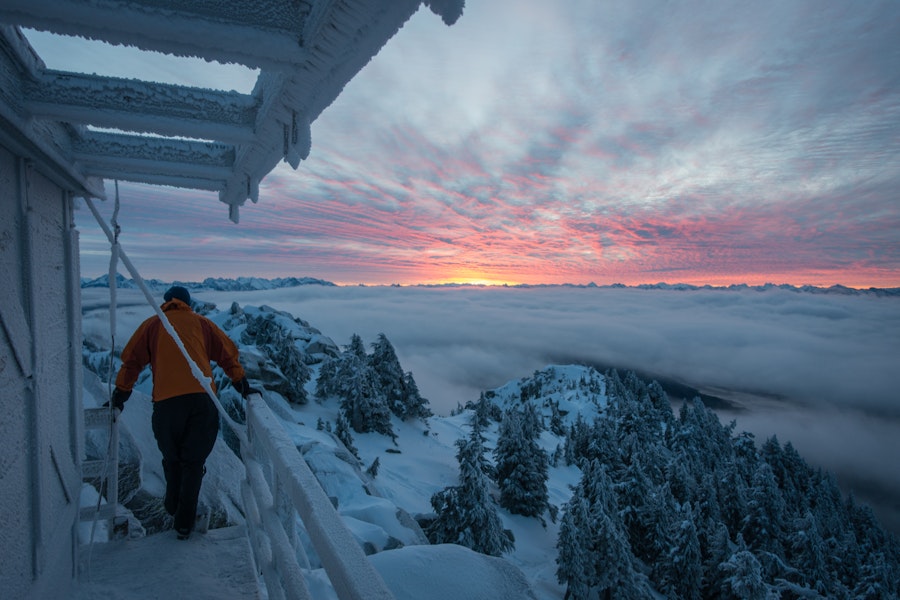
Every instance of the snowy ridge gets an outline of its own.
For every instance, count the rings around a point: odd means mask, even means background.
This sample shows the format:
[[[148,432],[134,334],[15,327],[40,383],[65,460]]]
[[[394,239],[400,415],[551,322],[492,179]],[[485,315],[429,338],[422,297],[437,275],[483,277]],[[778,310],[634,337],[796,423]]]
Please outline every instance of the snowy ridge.
[[[156,279],[148,279],[144,280],[151,290],[161,292],[173,285],[180,285],[192,291],[258,291],[294,287],[302,285],[312,285],[335,286],[333,282],[309,277],[281,277],[272,279],[253,277],[240,277],[236,278],[207,278],[200,282],[183,282],[179,281],[167,282]],[[107,273],[96,278],[81,278],[81,288],[109,288],[109,278]],[[137,289],[136,283],[117,273],[116,278],[117,287],[125,289]]]
[[[897,597],[900,554],[897,541],[880,527],[869,509],[843,496],[831,476],[809,467],[790,445],[773,438],[761,443],[720,423],[715,414],[697,401],[674,415],[662,387],[629,374],[602,373],[588,366],[553,365],[484,393],[448,417],[389,418],[390,434],[348,429],[347,399],[316,388],[326,364],[354,354],[361,374],[384,343],[378,339],[369,353],[360,339],[341,347],[303,320],[271,308],[233,305],[227,310],[199,306],[239,344],[252,382],[260,388],[348,525],[391,586],[420,586],[399,597],[421,597],[430,581],[402,576],[408,566],[432,564],[434,558],[415,549],[434,539],[437,522],[445,533],[459,525],[461,542],[467,514],[461,513],[462,523],[436,513],[435,498],[462,498],[469,475],[483,485],[485,511],[496,516],[497,533],[514,544],[480,567],[501,563],[515,568],[501,577],[495,569],[478,576],[471,562],[464,568],[474,581],[448,570],[446,584],[471,585],[462,597],[513,597],[563,598],[567,590],[576,598],[614,589],[628,597],[739,597],[748,588],[760,597]],[[141,497],[158,495],[161,478],[147,415],[142,414],[150,382],[144,378],[122,416],[143,457]],[[236,472],[215,464],[210,470],[219,480],[203,489],[206,502],[220,506],[218,526],[241,521],[231,500]],[[306,397],[291,400],[283,390],[298,387],[288,374],[298,357],[309,371],[302,385]],[[97,335],[85,327],[87,364],[103,367]],[[219,376],[220,395],[239,419],[241,398]],[[313,596],[331,598],[325,577],[310,573]],[[507,464],[534,465],[534,472],[496,476]],[[86,379],[85,397],[101,401],[104,386]],[[480,422],[480,442],[472,443],[475,422]],[[225,444],[217,445],[221,460],[228,460]],[[448,569],[462,568],[447,553]],[[522,573],[532,593],[520,587]],[[480,465],[466,476],[467,463]],[[530,509],[523,497],[538,499]],[[445,546],[449,553],[461,551],[458,546]],[[354,381],[374,381],[360,374]]]

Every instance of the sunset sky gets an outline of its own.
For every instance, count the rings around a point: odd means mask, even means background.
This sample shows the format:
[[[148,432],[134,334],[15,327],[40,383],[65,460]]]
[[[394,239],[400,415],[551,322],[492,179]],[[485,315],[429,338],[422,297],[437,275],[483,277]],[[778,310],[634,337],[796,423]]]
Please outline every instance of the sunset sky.
[[[445,282],[512,283],[776,283],[900,287],[900,3],[895,1],[767,0],[752,3],[726,1],[468,0],[463,17],[451,28],[425,8],[419,11],[312,126],[312,152],[296,171],[283,163],[263,181],[259,205],[246,204],[236,226],[214,193],[121,183],[121,243],[145,278],[197,280],[210,276],[313,276],[340,283],[401,284]],[[249,92],[257,74],[198,62],[153,60],[150,66],[123,49],[72,48],[45,36],[29,35],[47,66]],[[109,249],[88,209],[77,210],[83,276],[96,276],[107,271]]]

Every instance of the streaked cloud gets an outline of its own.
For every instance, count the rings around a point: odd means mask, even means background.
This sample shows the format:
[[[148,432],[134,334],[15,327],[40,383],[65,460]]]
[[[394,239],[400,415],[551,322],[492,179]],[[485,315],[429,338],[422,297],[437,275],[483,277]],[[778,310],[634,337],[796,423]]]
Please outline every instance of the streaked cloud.
[[[241,226],[232,226],[213,194],[124,185],[126,201],[138,204],[127,222],[143,234],[128,240],[148,256],[147,273],[170,278],[253,273],[264,275],[307,274],[343,282],[410,282],[454,280],[632,283],[662,280],[713,283],[780,281],[795,283],[900,286],[900,85],[900,6],[887,0],[858,5],[846,2],[672,3],[651,0],[629,3],[575,1],[562,3],[468,1],[464,17],[449,29],[426,10],[416,15],[313,125],[313,152],[297,171],[278,167],[263,183],[260,204],[243,207]],[[88,233],[84,270],[102,271]],[[197,257],[191,262],[171,263],[169,253]],[[78,216],[84,230],[90,229],[89,214]]]

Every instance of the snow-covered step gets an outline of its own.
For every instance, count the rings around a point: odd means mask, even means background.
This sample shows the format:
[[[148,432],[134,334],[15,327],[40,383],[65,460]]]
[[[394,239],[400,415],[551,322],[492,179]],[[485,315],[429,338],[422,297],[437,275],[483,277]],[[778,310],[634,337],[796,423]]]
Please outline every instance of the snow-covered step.
[[[175,598],[252,600],[260,598],[245,528],[240,526],[209,530],[207,534],[192,534],[188,540],[177,540],[174,531],[169,531],[133,540],[119,540],[94,545],[89,566],[83,564],[78,589],[72,600],[84,600],[105,597],[171,600]]]

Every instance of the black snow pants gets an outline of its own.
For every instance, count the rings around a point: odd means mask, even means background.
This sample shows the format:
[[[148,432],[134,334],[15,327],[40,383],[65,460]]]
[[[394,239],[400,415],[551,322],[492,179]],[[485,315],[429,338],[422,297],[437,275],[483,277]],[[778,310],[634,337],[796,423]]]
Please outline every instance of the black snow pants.
[[[219,416],[214,403],[206,393],[194,393],[171,398],[153,403],[152,428],[163,458],[162,463],[166,481],[165,510],[174,517],[174,528],[180,532],[192,530],[195,520],[205,461],[212,451],[219,429]]]

